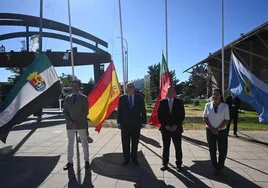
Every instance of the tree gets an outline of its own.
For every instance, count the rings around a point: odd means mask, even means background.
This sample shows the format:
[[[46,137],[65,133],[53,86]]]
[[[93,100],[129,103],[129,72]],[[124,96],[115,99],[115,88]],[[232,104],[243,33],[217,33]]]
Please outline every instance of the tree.
[[[72,85],[72,79],[73,81],[72,75],[68,74],[66,74],[62,73],[61,77],[60,75],[59,78],[61,82],[62,87],[71,87]],[[78,80],[76,76],[75,79],[76,80]]]
[[[145,84],[142,89],[142,92],[145,96],[145,102],[148,110],[149,105],[150,107],[151,101],[151,95],[150,84],[149,83],[145,83]]]
[[[150,76],[150,80],[151,84],[150,82],[151,91],[156,92],[158,92],[160,87],[160,63],[156,64],[155,64],[148,67],[148,71],[147,71]],[[177,79],[175,70],[171,70],[170,72],[172,79],[174,85],[177,85],[179,83],[179,79]]]
[[[93,84],[94,86],[95,82],[94,79],[91,77],[88,83],[89,84]]]
[[[5,69],[8,70],[12,72],[13,74],[9,77],[8,78],[8,82],[12,84],[12,85],[16,83],[20,78],[22,74],[25,69],[23,69],[15,67],[10,67]]]
[[[175,70],[171,70],[170,72],[173,84],[173,85],[177,86],[175,85],[179,85],[177,84],[181,81],[178,79],[177,79]]]
[[[189,78],[189,82],[192,84],[195,89],[196,96],[206,95],[207,91],[207,87],[208,79],[209,79],[208,74],[207,67],[203,65],[199,65],[194,68],[193,69]]]

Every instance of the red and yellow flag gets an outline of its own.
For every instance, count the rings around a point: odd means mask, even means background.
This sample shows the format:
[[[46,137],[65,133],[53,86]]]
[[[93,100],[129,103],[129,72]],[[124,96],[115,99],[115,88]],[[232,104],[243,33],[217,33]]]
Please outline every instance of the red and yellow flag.
[[[103,123],[111,114],[118,106],[119,98],[121,92],[120,91],[120,86],[115,69],[114,64],[112,61],[109,66],[103,75],[100,80],[89,95],[88,97],[89,109],[89,113],[87,117],[90,119],[96,128],[95,130],[99,132],[101,128]]]

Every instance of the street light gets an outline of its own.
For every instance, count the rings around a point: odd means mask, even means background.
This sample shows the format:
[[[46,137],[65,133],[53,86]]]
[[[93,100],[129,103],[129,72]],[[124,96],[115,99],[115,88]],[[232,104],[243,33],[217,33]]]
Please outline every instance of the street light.
[[[128,43],[126,39],[124,37],[123,40],[124,40],[126,44],[125,57],[125,75],[122,75],[125,77],[125,81],[128,82]],[[120,39],[122,38],[120,37],[116,37]]]
[[[3,43],[0,48],[0,52],[5,52],[5,46],[4,48]]]

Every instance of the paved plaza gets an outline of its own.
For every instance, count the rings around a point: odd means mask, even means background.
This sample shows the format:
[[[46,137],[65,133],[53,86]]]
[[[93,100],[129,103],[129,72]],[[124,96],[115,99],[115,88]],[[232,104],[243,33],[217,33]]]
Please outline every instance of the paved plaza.
[[[24,188],[33,188],[37,187],[48,188],[57,188],[66,187],[70,188],[83,187],[108,188],[129,188],[133,187],[142,188],[150,187],[155,188],[174,187],[178,188],[185,187],[239,187],[243,188],[260,187],[268,187],[268,139],[267,132],[241,132],[239,138],[229,137],[229,146],[228,157],[223,175],[219,177],[212,176],[212,167],[210,162],[207,144],[204,130],[186,130],[183,134],[183,169],[180,173],[174,170],[171,165],[175,164],[175,154],[173,146],[171,147],[170,158],[170,170],[164,172],[160,171],[162,146],[161,135],[158,129],[146,128],[142,130],[142,134],[139,146],[139,160],[141,164],[139,167],[131,165],[125,167],[121,166],[123,160],[120,133],[120,130],[113,128],[103,128],[99,134],[90,128],[90,156],[92,166],[90,170],[85,170],[81,143],[75,144],[75,151],[74,166],[73,170],[63,171],[62,168],[66,164],[67,152],[67,140],[64,120],[59,116],[53,116],[40,123],[34,123],[34,121],[30,121],[14,128],[8,137],[7,144],[0,144],[0,150],[2,154],[0,160],[0,188],[7,188],[15,187]],[[9,156],[3,154],[9,152]]]

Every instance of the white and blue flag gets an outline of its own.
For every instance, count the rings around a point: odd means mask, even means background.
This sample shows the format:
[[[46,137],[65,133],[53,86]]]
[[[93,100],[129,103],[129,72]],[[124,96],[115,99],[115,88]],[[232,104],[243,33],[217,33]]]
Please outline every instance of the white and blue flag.
[[[233,53],[231,55],[230,67],[229,82],[229,87],[230,91],[234,93],[237,96],[243,101],[250,104],[257,112],[259,116],[259,122],[262,123],[267,123],[268,121],[268,84],[265,83],[258,78],[252,73],[243,66],[241,62],[237,59]]]

